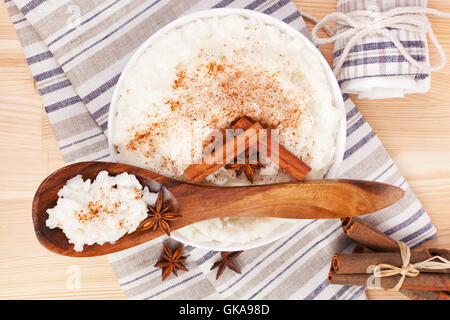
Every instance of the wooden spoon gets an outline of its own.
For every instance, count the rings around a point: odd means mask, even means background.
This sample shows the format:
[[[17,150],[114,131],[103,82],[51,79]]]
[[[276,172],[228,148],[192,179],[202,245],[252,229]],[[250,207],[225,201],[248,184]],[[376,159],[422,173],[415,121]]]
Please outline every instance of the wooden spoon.
[[[163,235],[163,231],[139,230],[125,235],[114,244],[106,243],[102,245],[85,245],[83,252],[76,252],[60,228],[51,229],[46,226],[48,215],[46,211],[56,205],[58,197],[57,193],[69,180],[80,173],[84,179],[94,180],[100,171],[107,170],[111,176],[125,172],[135,175],[141,185],[147,186],[151,192],[163,191],[164,198],[169,204],[172,212],[181,213],[182,217],[169,223],[172,231],[200,221],[219,217],[244,216],[302,219],[326,219],[358,216],[380,210],[398,201],[404,194],[402,189],[386,184],[366,181],[346,180],[326,180],[237,187],[222,187],[195,185],[167,178],[147,170],[133,166],[117,163],[95,162],[83,162],[73,164],[62,168],[52,174],[41,183],[33,199],[32,213],[35,232],[40,243],[49,250],[62,255],[82,257],[103,255],[132,247]]]

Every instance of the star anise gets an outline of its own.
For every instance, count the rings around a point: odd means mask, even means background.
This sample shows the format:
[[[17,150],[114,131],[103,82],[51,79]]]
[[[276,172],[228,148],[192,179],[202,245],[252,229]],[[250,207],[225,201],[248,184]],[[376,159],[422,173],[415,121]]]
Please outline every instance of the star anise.
[[[252,148],[248,148],[245,152],[245,162],[243,163],[239,163],[242,161],[238,161],[239,157],[234,160],[234,162],[225,166],[226,169],[235,169],[236,171],[236,176],[238,177],[244,172],[248,180],[253,184],[254,180],[255,169],[265,167],[259,160],[259,155],[260,154],[256,153],[256,162],[254,161],[250,162],[250,151],[248,151]],[[252,153],[252,161],[254,157],[253,154],[255,153]]]
[[[164,252],[161,256],[160,261],[155,264],[154,267],[162,268],[162,282],[172,273],[178,277],[177,270],[190,271],[182,264],[187,258],[181,255],[185,246],[181,245],[176,249],[172,252],[168,246],[163,242],[163,248]]]
[[[166,234],[170,236],[170,230],[169,221],[175,220],[183,216],[179,213],[169,212],[170,205],[164,203],[163,196],[163,191],[161,190],[158,195],[156,203],[155,208],[148,206],[149,213],[148,214],[148,218],[141,223],[140,228],[142,230],[147,230],[151,228],[154,232],[160,227]]]
[[[221,252],[221,254],[222,260],[221,260],[217,262],[212,266],[210,270],[212,270],[218,267],[218,271],[216,276],[216,280],[219,279],[223,272],[227,267],[232,270],[239,274],[241,274],[241,272],[238,267],[234,265],[231,261],[233,259],[239,256],[243,251],[239,251],[230,253],[226,252]]]

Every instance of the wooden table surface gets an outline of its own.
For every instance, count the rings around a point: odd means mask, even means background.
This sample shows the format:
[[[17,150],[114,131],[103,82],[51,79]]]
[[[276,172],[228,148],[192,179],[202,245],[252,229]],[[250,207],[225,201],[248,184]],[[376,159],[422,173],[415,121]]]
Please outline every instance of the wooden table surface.
[[[35,191],[42,179],[64,164],[51,127],[42,106],[41,101],[4,3],[0,1],[0,203],[0,299],[120,299],[125,297],[106,258],[74,259],[53,254],[40,246],[34,235],[31,217],[31,202]],[[444,69],[432,75],[432,88],[427,94],[408,96],[402,99],[378,100],[372,101],[355,99],[356,104],[374,129],[430,215],[438,229],[439,237],[427,243],[426,246],[450,248],[450,62]],[[314,0],[308,1],[295,1],[304,11],[320,18],[336,9],[336,0]],[[431,18],[433,29],[450,57],[450,20]],[[378,291],[367,291],[370,299],[406,299],[400,294]],[[429,0],[429,7],[450,12],[450,0]],[[332,46],[321,48],[328,59],[332,56]],[[73,285],[72,278],[78,271],[80,275],[80,286]],[[432,54],[432,60],[436,62],[436,54]]]

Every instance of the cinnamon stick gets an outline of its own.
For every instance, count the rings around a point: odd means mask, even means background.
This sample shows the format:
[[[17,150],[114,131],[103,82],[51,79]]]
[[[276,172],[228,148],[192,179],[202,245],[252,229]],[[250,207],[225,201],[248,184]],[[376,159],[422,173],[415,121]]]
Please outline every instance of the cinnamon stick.
[[[267,149],[267,156],[293,177],[300,181],[304,179],[307,174],[311,171],[311,168],[300,159],[294,155],[281,145],[275,143],[272,140],[270,132],[268,132],[267,139],[262,139],[258,142]],[[242,117],[236,122],[232,124],[232,129],[243,129],[245,130],[251,127],[254,123],[247,117]],[[276,146],[275,149],[271,147]]]
[[[368,267],[383,264],[387,264],[399,267],[401,267],[403,263],[400,252],[389,252],[346,254],[335,254],[332,259],[332,269],[338,274],[348,274],[367,273]],[[432,249],[422,249],[420,250],[412,250],[411,252],[410,263],[416,263],[421,262],[438,255],[450,261],[450,252],[447,250],[440,250],[440,254],[438,254]],[[439,270],[419,269],[420,272],[433,273],[450,273],[449,269]]]
[[[344,232],[348,237],[362,245],[376,252],[399,252],[399,247],[397,242],[385,234],[374,228],[361,219],[356,217],[346,218],[341,219],[342,228]]]
[[[283,169],[299,181],[303,180],[307,174],[311,171],[310,167],[282,146],[273,141],[269,132],[264,131],[266,130],[258,131],[263,128],[258,122],[252,122],[248,117],[243,117],[231,125],[233,130],[241,129],[246,131],[236,136],[233,141],[229,141],[224,145],[219,147],[209,157],[205,158],[201,164],[194,164],[185,170],[184,175],[190,182],[199,182],[222,167],[227,163],[235,158],[239,154],[243,152],[249,147],[259,142],[267,150],[267,154],[270,159],[275,162]],[[233,149],[231,144],[235,145],[234,152],[227,152]],[[252,129],[256,131],[258,135],[254,135]]]
[[[245,151],[248,147],[257,143],[258,139],[263,139],[266,135],[265,131],[259,123],[255,123],[243,132],[230,141],[227,141],[226,144],[220,146],[212,153],[208,157],[204,158],[201,164],[196,164],[192,165],[185,170],[184,175],[190,182],[199,182],[231,161],[239,154]]]
[[[367,286],[371,283],[370,279],[379,281],[379,287],[387,289],[392,288],[398,283],[401,277],[400,275],[390,276],[392,277],[375,278],[370,274],[358,273],[360,274],[338,274],[332,269],[329,274],[329,281],[331,284],[335,284],[351,286]],[[430,291],[450,291],[450,274],[421,273],[418,277],[406,277],[401,287],[403,289],[425,290]]]

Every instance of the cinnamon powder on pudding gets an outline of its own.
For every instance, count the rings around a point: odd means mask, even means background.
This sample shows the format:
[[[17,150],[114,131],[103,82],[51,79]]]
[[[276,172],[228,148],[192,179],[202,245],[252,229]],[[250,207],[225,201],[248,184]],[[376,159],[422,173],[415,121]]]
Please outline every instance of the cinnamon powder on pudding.
[[[86,211],[82,210],[78,211],[75,211],[76,216],[81,223],[85,223],[89,222],[98,217],[102,214],[114,215],[114,214],[118,213],[118,209],[122,203],[121,201],[117,201],[110,204],[110,208],[104,206],[100,200],[95,201],[91,201],[88,203],[88,207]],[[139,198],[136,194],[135,199],[138,200],[142,197],[142,194]]]
[[[268,122],[273,126],[279,125],[277,108],[283,109],[287,114],[283,116],[283,122],[286,127],[298,122],[301,112],[294,98],[296,94],[283,89],[278,78],[278,74],[253,65],[245,65],[245,61],[230,61],[224,56],[217,61],[201,64],[194,68],[178,72],[177,76],[172,87],[174,90],[173,94],[174,98],[168,100],[172,110],[180,110],[187,119],[196,120],[199,115],[198,104],[204,102],[217,108],[213,110],[232,117],[255,113],[255,106],[264,106],[273,110],[267,114],[275,117],[273,121],[269,118],[256,120]],[[205,57],[205,61],[214,58]]]
[[[298,103],[299,98],[302,94],[301,89],[297,92],[291,89],[283,87],[279,79],[279,73],[264,68],[254,63],[248,64],[240,53],[235,51],[235,56],[229,58],[222,56],[218,58],[208,55],[199,55],[199,60],[203,62],[194,66],[190,66],[177,72],[176,77],[171,84],[172,92],[165,100],[165,104],[169,107],[172,114],[170,117],[181,118],[188,122],[208,122],[208,127],[219,130],[226,128],[232,120],[248,114],[268,128],[277,128],[282,122],[284,127],[295,127],[301,121],[302,111]],[[154,122],[144,130],[135,132],[134,136],[125,147],[131,151],[140,151],[147,155],[156,154],[161,147],[161,140],[156,138],[166,135],[165,129],[170,131],[169,121]],[[170,165],[170,160],[166,159],[163,164]],[[202,140],[204,146],[211,140]]]
[[[143,187],[134,175],[125,172],[115,176],[109,176],[108,171],[101,171],[93,182],[89,179],[84,180],[80,174],[69,180],[58,193],[58,198],[56,206],[47,210],[48,216],[46,226],[50,228],[61,228],[71,244],[75,244],[74,251],[82,251],[85,244],[90,245],[95,243],[102,244],[106,242],[113,243],[127,233],[134,232],[143,220],[147,218],[148,210],[147,206],[154,206],[157,194],[149,192],[148,187]]]

